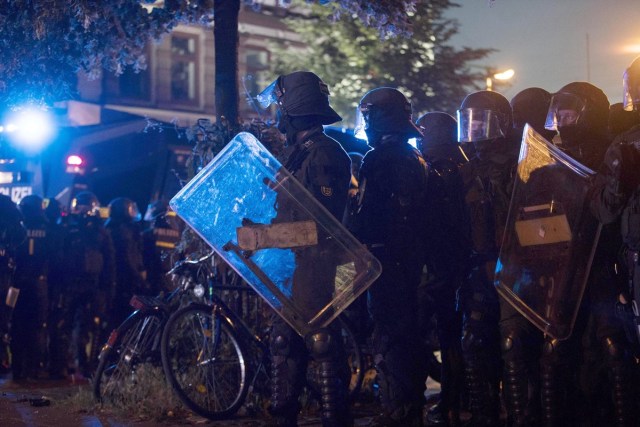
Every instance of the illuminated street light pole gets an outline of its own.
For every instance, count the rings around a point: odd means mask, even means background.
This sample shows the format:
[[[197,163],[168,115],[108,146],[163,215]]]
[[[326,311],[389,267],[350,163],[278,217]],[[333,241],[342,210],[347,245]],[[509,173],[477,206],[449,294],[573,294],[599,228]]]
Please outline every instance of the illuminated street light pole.
[[[512,69],[508,69],[502,72],[490,74],[486,78],[486,91],[493,91],[493,80],[506,81],[512,79],[516,72]]]

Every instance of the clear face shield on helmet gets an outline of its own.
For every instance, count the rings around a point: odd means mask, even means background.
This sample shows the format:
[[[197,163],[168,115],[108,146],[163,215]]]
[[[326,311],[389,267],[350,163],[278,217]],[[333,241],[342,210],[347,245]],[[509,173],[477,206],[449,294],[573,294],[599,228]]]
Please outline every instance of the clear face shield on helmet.
[[[356,110],[356,116],[354,128],[354,135],[355,137],[363,140],[368,141],[366,130],[368,129],[368,125],[369,105],[359,105]]]
[[[636,108],[636,106],[640,106],[640,81],[627,69],[624,74],[623,79],[623,106],[625,111],[634,111]]]
[[[560,93],[553,96],[548,112],[545,124],[545,129],[553,131],[557,131],[562,127],[576,125],[580,117],[585,108],[585,103],[581,98],[575,95],[566,93]]]
[[[502,118],[500,113],[490,110],[474,108],[466,108],[468,109],[457,110],[458,136],[458,142],[474,142],[488,140],[505,137],[501,124]]]
[[[266,88],[259,94],[255,98],[263,109],[267,109],[271,105],[278,102],[278,100],[282,97],[283,93],[280,83],[281,78],[279,77],[275,80]]]

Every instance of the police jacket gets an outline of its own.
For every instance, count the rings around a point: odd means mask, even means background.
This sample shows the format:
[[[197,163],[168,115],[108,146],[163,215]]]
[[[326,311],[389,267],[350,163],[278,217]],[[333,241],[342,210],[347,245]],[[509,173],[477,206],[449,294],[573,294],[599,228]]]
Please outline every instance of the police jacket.
[[[300,134],[297,142],[288,156],[284,166],[336,219],[341,220],[346,206],[351,175],[350,158],[338,142],[324,134],[322,126],[318,126]],[[277,218],[272,222],[304,220],[301,213],[284,197],[276,197]]]
[[[370,151],[365,155],[360,172],[359,207],[352,226],[352,230],[360,240],[371,248],[383,247],[389,252],[400,256],[408,251],[423,252],[426,236],[426,225],[428,166],[421,154],[398,135],[384,137],[374,150]]]

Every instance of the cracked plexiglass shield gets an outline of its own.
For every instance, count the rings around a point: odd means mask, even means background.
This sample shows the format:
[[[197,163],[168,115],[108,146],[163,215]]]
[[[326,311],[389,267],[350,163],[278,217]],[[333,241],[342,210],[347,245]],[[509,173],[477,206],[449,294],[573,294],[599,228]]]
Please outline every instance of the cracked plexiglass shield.
[[[301,335],[327,325],[365,290],[380,275],[381,267],[377,259],[354,237],[283,167],[254,136],[248,133],[240,133],[170,201],[171,208],[192,228],[279,314]]]
[[[495,284],[500,295],[544,333],[562,341],[570,336],[584,291],[600,231],[600,225],[588,208],[589,179],[594,172],[562,152],[527,125],[524,130],[513,193],[506,227],[495,274]]]

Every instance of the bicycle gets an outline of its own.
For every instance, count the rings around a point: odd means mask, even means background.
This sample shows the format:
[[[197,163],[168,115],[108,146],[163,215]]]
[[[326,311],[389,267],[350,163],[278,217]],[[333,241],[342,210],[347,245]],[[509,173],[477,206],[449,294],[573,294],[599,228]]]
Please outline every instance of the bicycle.
[[[162,358],[165,374],[176,393],[187,407],[197,414],[212,420],[226,419],[236,414],[246,401],[249,392],[268,390],[265,384],[269,378],[269,350],[266,337],[257,333],[217,294],[213,293],[210,304],[194,303],[184,307],[172,314],[164,328],[161,346]],[[350,394],[357,394],[363,379],[362,354],[347,320],[340,318],[342,323],[342,334],[349,357],[349,362],[352,372]],[[223,290],[253,291],[246,285],[242,287],[228,287]],[[257,351],[248,352],[250,348]]]
[[[139,369],[146,364],[161,368],[160,342],[163,329],[171,313],[184,304],[183,299],[191,290],[196,298],[203,298],[205,293],[199,278],[201,266],[214,254],[212,252],[201,258],[180,260],[167,274],[177,276],[179,285],[170,293],[165,296],[154,297],[134,295],[129,303],[135,310],[124,322],[111,332],[98,357],[98,365],[93,378],[93,396],[101,403],[122,404],[137,384]]]

